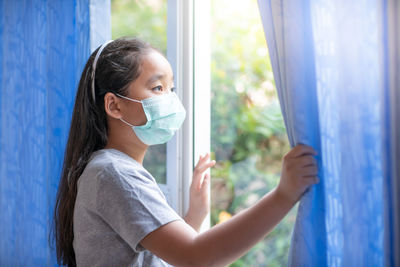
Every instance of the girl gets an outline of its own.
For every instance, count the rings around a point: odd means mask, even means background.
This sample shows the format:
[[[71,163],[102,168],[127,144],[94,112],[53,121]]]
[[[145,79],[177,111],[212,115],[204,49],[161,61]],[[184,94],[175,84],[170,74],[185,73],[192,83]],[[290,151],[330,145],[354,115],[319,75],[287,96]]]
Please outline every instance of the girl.
[[[283,159],[282,175],[278,186],[262,198],[254,206],[201,234],[197,232],[208,211],[207,188],[210,178],[203,173],[215,164],[207,155],[201,157],[194,170],[190,199],[190,208],[184,219],[180,218],[167,203],[154,178],[141,166],[148,146],[167,142],[181,125],[185,117],[185,110],[174,92],[173,72],[170,65],[163,55],[148,44],[138,39],[121,38],[104,44],[91,55],[83,71],[78,88],[55,209],[55,233],[58,262],[70,266],[176,266],[222,266],[233,262],[264,237],[290,210],[309,186],[318,182],[315,152],[310,146],[299,145],[292,149]]]

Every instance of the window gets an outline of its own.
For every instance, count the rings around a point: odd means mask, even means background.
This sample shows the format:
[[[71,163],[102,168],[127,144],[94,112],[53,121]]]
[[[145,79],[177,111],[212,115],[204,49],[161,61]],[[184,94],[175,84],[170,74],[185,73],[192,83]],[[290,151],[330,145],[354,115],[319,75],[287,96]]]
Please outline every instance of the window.
[[[171,64],[175,77],[176,92],[184,104],[188,114],[193,114],[192,105],[193,86],[192,77],[193,64],[192,55],[192,31],[189,25],[193,25],[192,18],[192,2],[184,0],[153,0],[149,1],[139,0],[111,0],[112,24],[112,39],[124,36],[136,36],[148,42],[163,52]],[[166,196],[169,203],[179,214],[183,215],[188,202],[188,196],[182,193],[189,187],[193,164],[192,155],[193,151],[192,132],[192,117],[188,115],[181,130],[167,144],[149,147],[143,164],[153,175]]]
[[[123,0],[112,0],[112,19],[113,39],[125,35],[138,36],[159,48],[166,54],[175,74],[177,92],[186,108],[188,115],[182,128],[172,140],[165,145],[151,147],[146,155],[144,164],[157,180],[172,206],[183,216],[188,206],[190,181],[194,165],[199,155],[209,151],[213,152],[212,157],[217,160],[217,165],[211,170],[212,184],[211,200],[212,210],[210,220],[203,225],[204,229],[220,222],[252,204],[264,194],[272,189],[279,181],[282,155],[289,150],[286,134],[275,89],[271,66],[269,60],[256,0],[243,1],[219,0],[198,1],[178,0],[127,1]],[[286,264],[291,232],[295,217],[294,208],[269,236],[257,245],[246,255],[237,261],[232,266],[278,266]]]
[[[247,207],[253,204],[266,193],[276,186],[279,181],[282,156],[289,150],[289,146],[274,83],[273,75],[256,0],[243,1],[235,0],[211,0],[211,19],[212,23],[211,40],[211,148],[218,163],[211,171],[212,210],[211,219],[213,225],[223,221]],[[260,243],[251,249],[249,253],[238,260],[231,266],[281,266],[286,265],[292,229],[295,218],[294,208],[291,213]]]

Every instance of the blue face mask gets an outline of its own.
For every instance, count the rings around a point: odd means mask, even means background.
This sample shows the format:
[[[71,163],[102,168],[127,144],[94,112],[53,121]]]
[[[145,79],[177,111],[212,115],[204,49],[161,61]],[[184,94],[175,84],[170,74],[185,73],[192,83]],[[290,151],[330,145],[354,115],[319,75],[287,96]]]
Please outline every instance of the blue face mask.
[[[150,145],[161,144],[165,143],[171,139],[177,130],[181,127],[186,115],[186,111],[175,92],[171,92],[148,98],[140,101],[117,94],[118,96],[131,101],[141,103],[147,119],[147,124],[140,126],[135,126],[127,122],[121,118],[120,120],[132,127],[133,130],[138,138],[145,144]]]

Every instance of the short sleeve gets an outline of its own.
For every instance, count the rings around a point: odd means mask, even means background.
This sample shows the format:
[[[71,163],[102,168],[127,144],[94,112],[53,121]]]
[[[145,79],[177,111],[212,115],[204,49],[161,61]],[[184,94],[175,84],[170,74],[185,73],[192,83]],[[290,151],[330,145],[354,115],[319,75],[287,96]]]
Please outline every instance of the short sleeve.
[[[96,208],[99,215],[123,240],[129,244],[132,249],[136,252],[142,251],[143,249],[140,244],[141,240],[147,235],[161,226],[176,220],[181,220],[181,218],[168,204],[165,197],[153,178],[142,175],[139,171],[132,174],[123,174],[111,168],[100,173],[97,177],[98,178],[96,192]]]

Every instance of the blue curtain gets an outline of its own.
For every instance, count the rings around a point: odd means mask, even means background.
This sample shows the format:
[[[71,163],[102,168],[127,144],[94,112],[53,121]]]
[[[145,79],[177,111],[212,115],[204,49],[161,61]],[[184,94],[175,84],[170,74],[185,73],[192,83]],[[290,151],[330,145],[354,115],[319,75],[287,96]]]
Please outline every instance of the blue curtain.
[[[110,37],[109,16],[109,3],[105,1],[76,0],[72,1],[50,1],[38,0],[14,1],[0,0],[0,89],[0,203],[0,266],[50,266],[55,264],[55,250],[49,244],[48,240],[62,162],[77,85],[84,65],[92,47]],[[95,7],[106,12],[90,12]],[[102,15],[102,24],[95,18]]]
[[[400,2],[397,0],[387,0],[386,5],[386,14],[387,19],[386,30],[387,43],[385,53],[387,66],[386,75],[388,91],[385,91],[386,103],[385,115],[386,145],[385,157],[388,162],[385,174],[384,186],[385,204],[384,214],[385,218],[385,254],[387,266],[400,266],[400,163],[400,70]]]
[[[388,31],[388,12],[395,1],[366,0],[358,1],[336,0],[258,0],[259,7],[275,77],[275,81],[291,146],[301,143],[311,145],[319,152],[318,159],[321,182],[309,190],[301,200],[293,234],[289,259],[289,266],[395,266],[395,256],[398,251],[392,233],[400,226],[394,221],[393,209],[399,208],[398,202],[389,199],[391,194],[397,194],[390,185],[399,181],[398,173],[390,170],[399,158],[392,153],[400,137],[398,132],[392,131],[395,121],[389,117],[395,113],[390,97],[400,87],[389,84],[390,75],[399,76],[398,70],[389,71],[392,54],[400,49],[399,43],[389,44],[388,40],[393,34]],[[400,16],[399,9],[391,16]],[[391,24],[398,29],[398,21]]]

